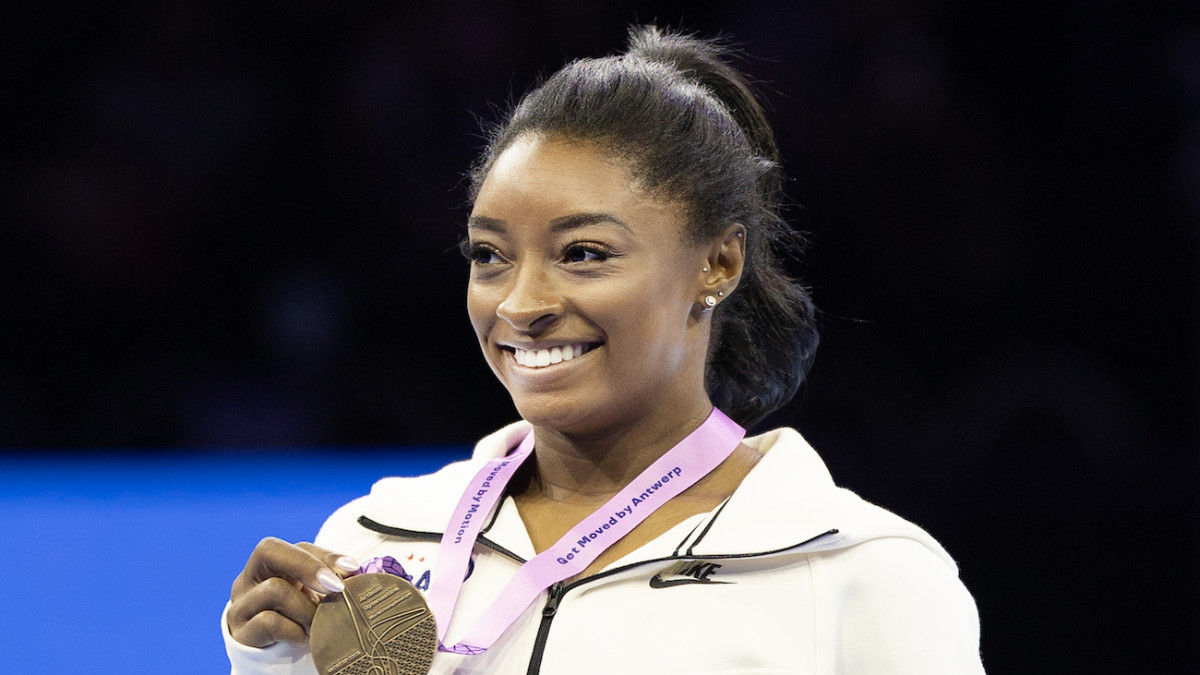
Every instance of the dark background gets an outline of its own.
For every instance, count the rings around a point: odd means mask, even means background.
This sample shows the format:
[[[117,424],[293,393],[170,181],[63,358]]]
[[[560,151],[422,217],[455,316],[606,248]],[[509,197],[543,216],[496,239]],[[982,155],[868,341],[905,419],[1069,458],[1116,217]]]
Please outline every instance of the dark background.
[[[8,9],[0,31],[0,200],[0,444],[10,453],[163,455],[203,446],[229,453],[306,446],[380,446],[396,454],[415,444],[465,445],[516,415],[480,357],[463,308],[467,266],[454,248],[468,210],[463,175],[480,146],[479,121],[569,58],[602,55],[621,47],[628,22],[651,21],[734,37],[771,110],[790,177],[791,220],[810,235],[812,250],[796,271],[812,284],[823,318],[823,344],[801,400],[771,421],[798,426],[826,459],[838,481],[924,525],[955,555],[980,607],[989,672],[1080,673],[1190,670],[1199,656],[1200,450],[1200,11],[1149,3],[851,2],[755,2],[682,8],[676,3],[463,2],[411,8],[395,3],[120,3],[43,3]]]

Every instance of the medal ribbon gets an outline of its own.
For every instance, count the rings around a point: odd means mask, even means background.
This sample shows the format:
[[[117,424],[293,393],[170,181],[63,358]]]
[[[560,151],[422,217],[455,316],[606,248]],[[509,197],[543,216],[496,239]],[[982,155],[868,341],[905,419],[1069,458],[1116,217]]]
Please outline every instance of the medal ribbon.
[[[427,598],[438,625],[439,651],[468,655],[486,652],[543,591],[558,581],[576,575],[662,505],[701,479],[733,453],[745,435],[745,430],[715,407],[704,423],[647,468],[615,496],[572,529],[549,548],[525,562],[461,642],[450,646],[443,644],[464,579],[470,556],[484,521],[503,494],[506,484],[535,448],[532,430],[513,454],[487,463],[471,480],[456,507],[440,543],[437,566]]]

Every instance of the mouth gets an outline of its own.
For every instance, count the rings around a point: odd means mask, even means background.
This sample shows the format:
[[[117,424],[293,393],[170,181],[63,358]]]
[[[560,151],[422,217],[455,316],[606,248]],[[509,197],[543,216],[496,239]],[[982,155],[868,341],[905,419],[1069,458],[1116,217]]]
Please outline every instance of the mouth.
[[[573,343],[575,344],[560,345],[542,349],[525,349],[509,346],[504,346],[505,350],[512,353],[517,364],[523,367],[535,369],[544,368],[577,358],[589,352],[599,345],[598,343]]]

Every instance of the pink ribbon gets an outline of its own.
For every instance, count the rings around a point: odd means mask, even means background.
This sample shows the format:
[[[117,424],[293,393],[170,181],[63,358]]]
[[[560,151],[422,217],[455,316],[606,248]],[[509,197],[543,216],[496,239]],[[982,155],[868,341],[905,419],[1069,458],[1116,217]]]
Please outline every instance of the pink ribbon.
[[[487,651],[545,589],[557,582],[576,575],[661,506],[702,478],[732,454],[746,433],[743,429],[715,407],[704,423],[656,461],[605,504],[582,521],[550,547],[523,564],[462,641],[452,646],[443,645],[475,542],[485,520],[500,499],[509,480],[535,448],[532,430],[511,455],[488,462],[474,477],[459,500],[440,543],[436,574],[432,575],[428,600],[438,626],[439,650],[458,654],[473,655]]]

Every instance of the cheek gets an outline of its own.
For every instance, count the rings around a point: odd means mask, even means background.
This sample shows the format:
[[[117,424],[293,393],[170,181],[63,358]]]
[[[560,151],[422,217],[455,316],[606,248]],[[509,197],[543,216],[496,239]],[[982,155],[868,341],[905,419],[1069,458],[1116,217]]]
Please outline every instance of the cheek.
[[[466,300],[468,315],[477,336],[482,340],[495,313],[497,301],[491,296],[495,295],[488,292],[474,283],[469,283]]]
[[[688,319],[691,303],[680,303],[677,298],[640,291],[644,301],[632,303],[627,299],[618,307],[614,307],[610,324],[621,337],[621,342],[629,357],[628,361],[634,368],[673,368],[688,351]]]
[[[699,334],[693,329],[694,323],[692,319],[695,306],[692,287],[682,281],[681,276],[672,275],[663,280],[654,292],[648,295],[640,316],[647,352],[652,353],[660,360],[661,367],[674,370],[685,359],[691,358]]]

